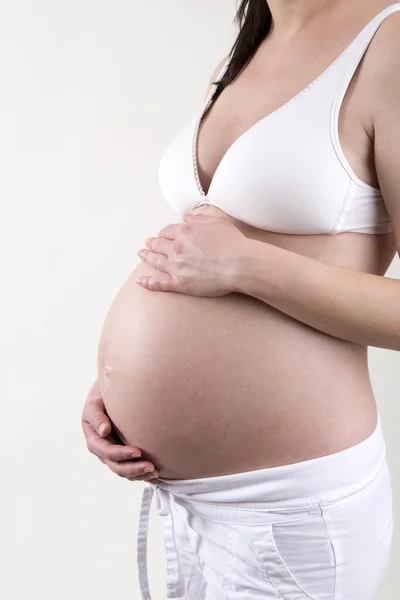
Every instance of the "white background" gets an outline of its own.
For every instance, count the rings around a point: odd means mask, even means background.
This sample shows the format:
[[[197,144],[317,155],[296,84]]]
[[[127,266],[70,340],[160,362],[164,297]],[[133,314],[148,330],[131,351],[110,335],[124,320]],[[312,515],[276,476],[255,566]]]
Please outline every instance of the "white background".
[[[1,265],[0,356],[5,392],[2,398],[0,449],[2,458],[0,506],[0,596],[2,600],[99,600],[119,597],[139,598],[136,568],[136,537],[140,498],[144,483],[124,480],[111,473],[99,460],[88,453],[80,425],[81,410],[88,390],[95,379],[97,345],[104,318],[119,288],[139,261],[136,253],[146,237],[156,234],[163,225],[177,221],[177,216],[162,198],[155,175],[162,150],[201,107],[211,73],[233,44],[235,1],[194,0],[140,1],[70,0],[64,3],[47,0],[0,0],[0,247]],[[397,598],[395,564],[400,555],[399,502],[399,382],[400,354],[372,347],[369,353],[371,376],[386,438],[396,502],[394,549],[381,600]],[[149,534],[149,577],[154,600],[165,598],[165,560],[161,524],[153,509]],[[400,278],[398,257],[386,276]]]

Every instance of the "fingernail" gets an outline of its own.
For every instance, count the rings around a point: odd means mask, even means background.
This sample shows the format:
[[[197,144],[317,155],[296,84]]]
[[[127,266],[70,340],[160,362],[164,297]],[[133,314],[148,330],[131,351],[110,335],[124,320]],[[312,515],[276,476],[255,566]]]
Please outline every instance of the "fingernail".
[[[141,454],[139,453],[133,453],[129,456],[132,458],[137,458],[141,456]]]
[[[100,436],[101,434],[102,436],[107,427],[107,424],[103,422],[102,422],[99,427]]]
[[[153,468],[146,467],[144,470],[144,473],[148,473],[153,472]]]

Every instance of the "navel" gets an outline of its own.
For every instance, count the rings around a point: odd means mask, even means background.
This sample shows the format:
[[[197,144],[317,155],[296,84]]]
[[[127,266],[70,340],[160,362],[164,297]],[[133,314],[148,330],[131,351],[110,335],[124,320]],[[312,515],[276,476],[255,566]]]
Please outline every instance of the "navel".
[[[113,366],[112,368],[109,364],[105,364],[104,369],[105,374],[108,379],[110,377],[113,370]]]

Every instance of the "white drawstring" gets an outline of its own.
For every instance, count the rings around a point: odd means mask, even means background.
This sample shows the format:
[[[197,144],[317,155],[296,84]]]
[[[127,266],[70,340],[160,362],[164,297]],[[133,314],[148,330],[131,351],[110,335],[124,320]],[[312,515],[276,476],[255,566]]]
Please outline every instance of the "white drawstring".
[[[149,484],[143,490],[138,529],[137,546],[137,561],[139,582],[142,600],[152,600],[149,587],[147,563],[147,548],[148,526],[151,502],[154,492],[156,493],[156,513],[163,517],[163,525],[164,541],[166,553],[167,582],[167,598],[181,598],[183,595],[183,586],[180,578],[178,557],[173,529],[173,519],[170,502],[170,492],[161,488],[158,484]]]

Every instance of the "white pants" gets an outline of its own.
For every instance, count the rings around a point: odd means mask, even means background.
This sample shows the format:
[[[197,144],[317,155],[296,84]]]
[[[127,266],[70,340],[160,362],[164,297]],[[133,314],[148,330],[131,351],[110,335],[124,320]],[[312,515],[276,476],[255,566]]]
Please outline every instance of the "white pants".
[[[160,478],[154,483],[146,484],[143,494],[137,544],[139,579],[143,600],[151,600],[147,577],[147,538],[148,518],[152,495],[156,494],[158,515],[162,515],[167,563],[167,597],[193,600],[376,600],[390,558],[393,526],[391,480],[386,459],[386,449],[379,414],[375,431],[364,441],[340,452],[293,464],[217,477],[177,480]]]

